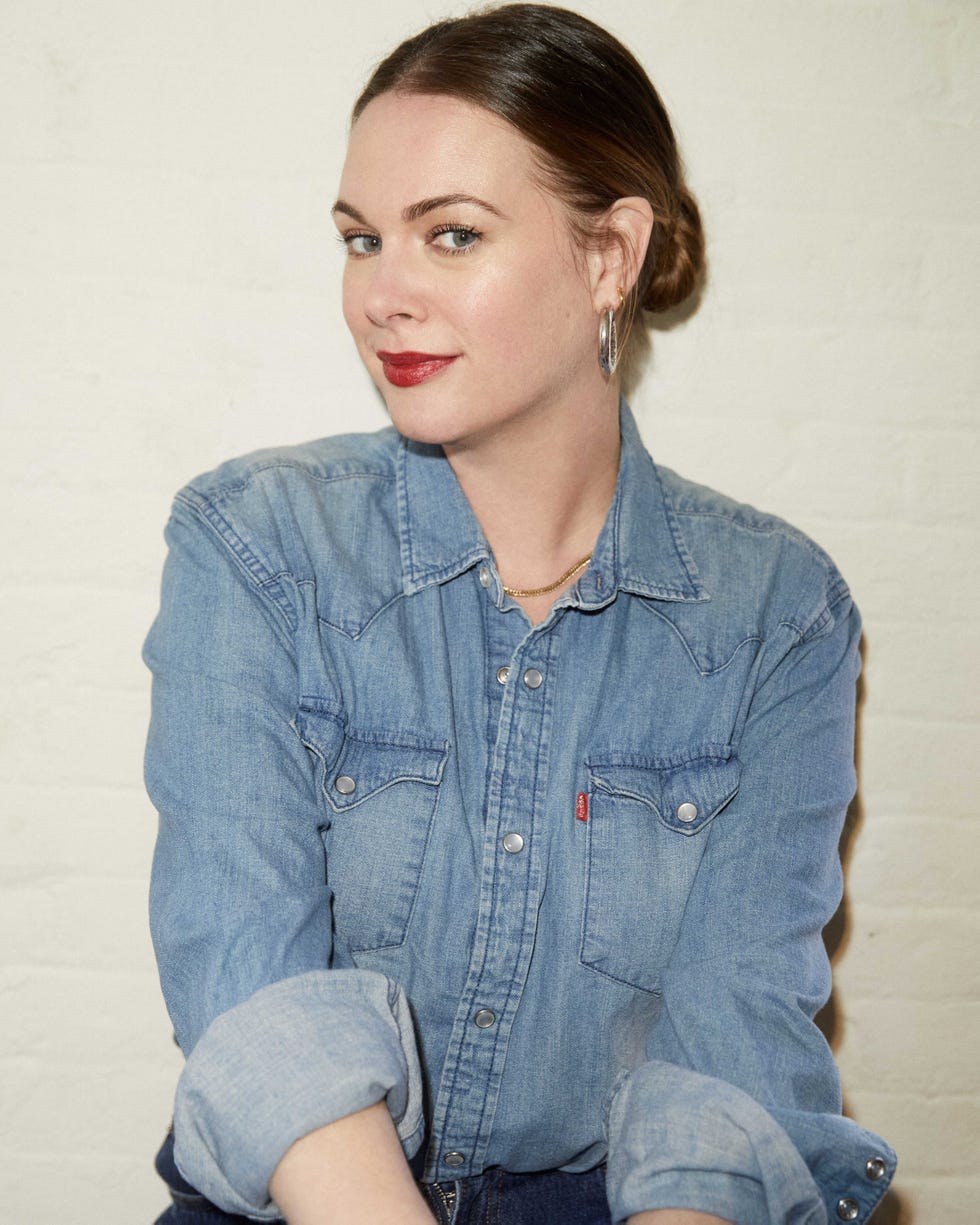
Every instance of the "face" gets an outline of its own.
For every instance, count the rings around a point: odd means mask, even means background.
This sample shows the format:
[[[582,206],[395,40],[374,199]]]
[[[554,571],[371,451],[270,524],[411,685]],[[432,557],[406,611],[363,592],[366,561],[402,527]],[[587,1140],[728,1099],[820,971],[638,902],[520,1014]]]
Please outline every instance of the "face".
[[[537,184],[531,146],[514,128],[486,111],[451,97],[386,94],[371,101],[353,127],[334,217],[347,250],[343,295],[344,315],[362,357],[400,433],[419,441],[462,447],[552,428],[573,400],[604,392],[596,358],[598,312],[592,296],[589,260],[575,245],[564,204]]]

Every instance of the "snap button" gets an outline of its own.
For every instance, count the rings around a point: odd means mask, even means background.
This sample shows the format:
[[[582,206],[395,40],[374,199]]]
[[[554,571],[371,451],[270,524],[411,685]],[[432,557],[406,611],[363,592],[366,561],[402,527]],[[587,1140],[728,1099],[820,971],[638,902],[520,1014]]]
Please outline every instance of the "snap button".
[[[352,777],[345,775],[339,775],[335,781],[335,789],[341,794],[346,796],[351,794],[355,791],[356,785],[355,781]]]
[[[530,690],[535,690],[543,684],[544,676],[542,672],[535,668],[528,668],[523,675],[523,682]]]
[[[860,1211],[858,1203],[853,1198],[843,1198],[838,1201],[836,1209],[837,1215],[842,1221],[853,1221],[857,1219]]]
[[[496,680],[501,685],[505,685],[508,679],[510,670],[509,666],[503,665],[496,670]]]
[[[476,1026],[482,1029],[487,1029],[493,1026],[496,1020],[495,1013],[489,1009],[481,1009],[474,1015],[474,1022]]]
[[[445,1164],[452,1167],[457,1167],[463,1165],[466,1159],[463,1153],[456,1151],[450,1151],[445,1154],[443,1159]]]
[[[513,832],[509,832],[502,838],[502,844],[506,852],[513,854],[518,853],[523,850],[525,843],[524,839],[519,833]]]
[[[695,820],[698,815],[698,810],[696,805],[691,802],[684,802],[676,809],[676,816],[678,820],[685,823],[689,823]]]
[[[885,1161],[878,1156],[867,1161],[865,1168],[865,1175],[869,1180],[876,1181],[880,1179],[885,1175],[887,1167]]]
[[[491,587],[492,577],[490,571],[486,565],[480,567],[479,574],[479,582],[484,589]]]

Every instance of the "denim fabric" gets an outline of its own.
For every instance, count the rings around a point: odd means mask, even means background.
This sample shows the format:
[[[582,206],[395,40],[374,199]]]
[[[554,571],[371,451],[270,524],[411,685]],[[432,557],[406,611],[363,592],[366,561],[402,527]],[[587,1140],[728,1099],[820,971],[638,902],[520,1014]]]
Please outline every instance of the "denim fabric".
[[[842,1117],[834,1060],[812,1019],[831,989],[821,931],[841,898],[837,842],[853,786],[853,720],[860,626],[845,583],[825,554],[792,527],[654,466],[624,404],[618,489],[588,570],[537,627],[505,593],[485,540],[441,450],[406,443],[393,432],[330,439],[235,460],[184,488],[174,502],[160,611],[144,650],[155,679],[146,782],[161,816],[151,897],[153,935],[176,1036],[188,1059],[176,1094],[176,1159],[187,1180],[227,1211],[272,1220],[267,1179],[290,1142],[315,1127],[385,1098],[405,1148],[430,1183],[488,1172],[589,1171],[608,1158],[608,1200],[615,1223],[644,1207],[699,1207],[744,1224],[837,1220],[866,1220],[891,1178],[895,1156],[881,1140]]]
[[[155,1165],[157,1172],[166,1184],[171,1196],[171,1204],[157,1219],[154,1225],[246,1225],[249,1218],[226,1213],[209,1201],[184,1179],[177,1168],[174,1158],[173,1132],[170,1131],[156,1156]]]
[[[610,1225],[611,1220],[605,1187],[605,1170],[600,1167],[578,1175],[551,1170],[532,1174],[512,1174],[499,1169],[455,1183],[423,1185],[422,1189],[432,1207],[438,1225]],[[448,1207],[440,1193],[440,1188],[447,1188],[455,1197]]]

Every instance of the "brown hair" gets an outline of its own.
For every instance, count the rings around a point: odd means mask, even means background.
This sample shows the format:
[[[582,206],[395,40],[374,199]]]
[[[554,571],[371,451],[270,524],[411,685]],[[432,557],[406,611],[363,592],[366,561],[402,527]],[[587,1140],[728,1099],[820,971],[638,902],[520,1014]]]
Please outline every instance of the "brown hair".
[[[482,107],[508,121],[537,149],[544,183],[568,205],[581,243],[609,240],[595,222],[617,199],[629,196],[646,197],[654,211],[654,226],[645,259],[625,307],[621,328],[626,335],[637,307],[656,312],[676,307],[695,290],[704,268],[704,239],[697,203],[688,188],[672,128],[661,99],[637,59],[606,30],[566,8],[516,2],[437,23],[401,44],[377,67],[353,108],[354,121],[374,98],[389,91],[452,96]]]

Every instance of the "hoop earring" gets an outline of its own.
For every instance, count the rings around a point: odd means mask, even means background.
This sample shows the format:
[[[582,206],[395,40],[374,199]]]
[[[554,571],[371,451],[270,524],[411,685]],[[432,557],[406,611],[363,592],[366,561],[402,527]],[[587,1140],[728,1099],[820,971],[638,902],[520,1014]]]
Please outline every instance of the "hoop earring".
[[[612,377],[618,364],[619,352],[617,328],[614,309],[610,307],[601,315],[599,330],[599,346],[598,357],[600,368],[607,377]]]

